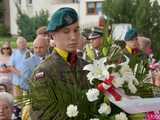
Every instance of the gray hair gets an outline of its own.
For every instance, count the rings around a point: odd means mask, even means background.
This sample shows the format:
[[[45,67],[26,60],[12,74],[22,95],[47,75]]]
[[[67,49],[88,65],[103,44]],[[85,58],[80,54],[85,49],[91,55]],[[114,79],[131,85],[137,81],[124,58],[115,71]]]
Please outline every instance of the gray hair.
[[[20,40],[21,41],[27,42],[27,41],[24,37],[20,36],[17,38],[16,44],[19,44]]]
[[[42,41],[47,47],[49,44],[49,40],[45,37],[41,35],[37,35],[37,36],[33,42],[33,46],[38,42]]]
[[[138,38],[138,42],[140,46],[139,45],[140,49],[144,50],[142,49],[145,49],[147,47],[151,47],[151,39],[146,37],[140,36]]]
[[[4,101],[8,103],[11,107],[12,106],[14,102],[14,98],[10,93],[6,92],[0,92],[0,101]]]

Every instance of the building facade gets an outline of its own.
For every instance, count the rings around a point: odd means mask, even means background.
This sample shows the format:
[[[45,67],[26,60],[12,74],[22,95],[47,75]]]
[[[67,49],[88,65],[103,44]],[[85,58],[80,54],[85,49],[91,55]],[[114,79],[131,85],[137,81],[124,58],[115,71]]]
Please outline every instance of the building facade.
[[[102,8],[102,2],[105,0],[10,0],[10,4],[9,2],[10,8],[10,33],[13,35],[17,35],[18,31],[18,27],[16,22],[18,14],[17,13],[16,3],[19,7],[20,5],[21,10],[30,16],[34,16],[37,13],[43,9],[44,10],[48,10],[49,12],[50,17],[56,10],[62,7],[70,7],[75,9],[79,15],[80,21],[80,25],[82,28],[86,27],[90,27],[94,25],[94,26],[98,24],[99,14],[101,14]]]

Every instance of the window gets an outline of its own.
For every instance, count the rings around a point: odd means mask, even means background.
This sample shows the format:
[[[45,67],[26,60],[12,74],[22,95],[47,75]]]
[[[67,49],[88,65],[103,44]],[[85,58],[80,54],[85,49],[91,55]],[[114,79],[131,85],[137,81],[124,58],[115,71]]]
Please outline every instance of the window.
[[[102,10],[102,2],[87,2],[87,14],[90,15],[99,14]]]
[[[98,13],[102,12],[102,2],[98,2],[96,5],[96,14],[100,14]]]

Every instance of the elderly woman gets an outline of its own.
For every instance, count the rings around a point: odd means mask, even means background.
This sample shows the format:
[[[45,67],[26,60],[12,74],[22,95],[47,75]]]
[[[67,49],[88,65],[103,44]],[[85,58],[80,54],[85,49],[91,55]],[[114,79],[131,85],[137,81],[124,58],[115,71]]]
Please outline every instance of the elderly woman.
[[[12,112],[13,100],[13,96],[10,94],[6,92],[0,92],[0,120],[11,120]]]

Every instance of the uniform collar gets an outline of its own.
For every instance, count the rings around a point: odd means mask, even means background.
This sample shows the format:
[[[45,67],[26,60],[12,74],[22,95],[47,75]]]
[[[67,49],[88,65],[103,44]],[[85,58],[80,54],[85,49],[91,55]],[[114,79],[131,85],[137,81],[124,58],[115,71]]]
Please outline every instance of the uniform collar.
[[[127,51],[131,54],[132,54],[132,48],[131,48],[127,46],[126,47]]]
[[[55,46],[54,50],[66,61],[67,61],[68,54],[69,53],[59,48],[56,48]]]

